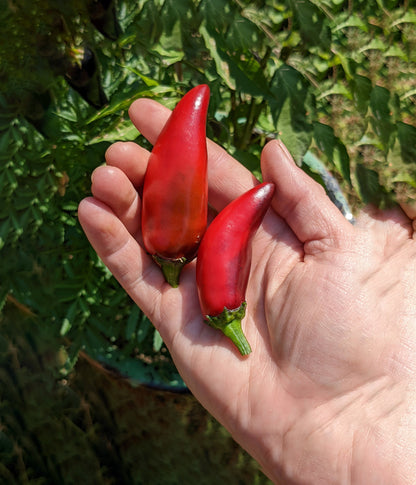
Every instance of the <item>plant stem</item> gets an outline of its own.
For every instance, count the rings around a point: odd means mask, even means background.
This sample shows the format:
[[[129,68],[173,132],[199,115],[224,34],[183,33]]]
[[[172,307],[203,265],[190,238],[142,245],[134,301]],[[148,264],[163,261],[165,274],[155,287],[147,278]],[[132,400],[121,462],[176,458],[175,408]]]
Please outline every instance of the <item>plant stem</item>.
[[[171,286],[175,288],[179,286],[179,280],[180,274],[184,266],[188,262],[185,258],[181,258],[174,260],[165,259],[160,257],[156,255],[152,255],[153,260],[159,265],[166,280]]]

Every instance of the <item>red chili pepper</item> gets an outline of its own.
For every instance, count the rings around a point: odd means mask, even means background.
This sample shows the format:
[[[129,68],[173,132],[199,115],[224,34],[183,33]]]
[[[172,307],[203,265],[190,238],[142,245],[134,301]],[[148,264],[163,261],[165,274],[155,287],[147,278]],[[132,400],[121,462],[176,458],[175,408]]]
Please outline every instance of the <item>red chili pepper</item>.
[[[196,275],[199,298],[202,311],[205,319],[209,325],[219,329],[234,342],[242,355],[246,355],[251,352],[251,348],[241,329],[241,321],[244,317],[246,308],[245,296],[251,265],[251,250],[250,243],[262,220],[269,206],[274,193],[274,183],[262,183],[248,191],[233,201],[218,214],[207,229],[198,252]]]
[[[184,265],[194,258],[207,225],[207,166],[206,121],[210,93],[208,85],[199,85],[188,92],[178,103],[159,136],[151,152],[144,181],[142,201],[142,226],[143,242],[147,251],[160,266],[167,281],[174,287],[178,286],[180,273]]]

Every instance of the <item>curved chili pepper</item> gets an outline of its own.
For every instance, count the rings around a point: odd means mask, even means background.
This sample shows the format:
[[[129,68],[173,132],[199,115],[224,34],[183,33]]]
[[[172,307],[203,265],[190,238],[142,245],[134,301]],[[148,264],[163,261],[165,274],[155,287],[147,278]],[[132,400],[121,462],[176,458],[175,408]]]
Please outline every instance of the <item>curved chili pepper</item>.
[[[242,355],[246,355],[251,352],[251,348],[241,329],[241,321],[244,317],[246,308],[245,296],[251,265],[251,250],[250,243],[264,216],[269,206],[274,193],[274,183],[262,183],[238,197],[222,210],[214,219],[206,231],[198,252],[196,275],[200,304],[205,320],[209,325],[219,329],[234,342]]]
[[[194,258],[207,225],[207,166],[206,121],[210,91],[208,85],[199,85],[191,90],[180,100],[166,123],[151,152],[144,180],[142,200],[142,226],[143,242],[147,251],[161,268],[166,280],[174,287],[178,286],[180,273],[184,265]]]

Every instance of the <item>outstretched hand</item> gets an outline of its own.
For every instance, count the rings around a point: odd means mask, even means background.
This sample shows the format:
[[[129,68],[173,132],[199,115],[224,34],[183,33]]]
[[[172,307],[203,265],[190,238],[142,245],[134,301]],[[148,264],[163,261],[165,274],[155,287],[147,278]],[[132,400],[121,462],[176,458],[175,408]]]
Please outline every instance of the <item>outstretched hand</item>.
[[[107,150],[106,165],[96,169],[92,176],[92,196],[83,200],[79,207],[79,220],[94,249],[129,295],[146,314],[161,334],[182,377],[196,397],[258,461],[275,483],[360,483],[371,484],[412,483],[416,469],[416,239],[410,218],[400,208],[384,212],[367,208],[352,226],[327,197],[323,189],[296,166],[282,142],[272,141],[265,146],[261,160],[263,178],[276,184],[276,192],[272,205],[252,243],[252,266],[247,293],[247,313],[242,327],[254,351],[246,358],[242,358],[231,342],[222,333],[203,323],[195,282],[195,261],[184,267],[179,288],[172,288],[166,283],[160,270],[142,248],[140,228],[140,193],[149,152],[133,142],[116,143]],[[209,204],[217,211],[258,182],[251,173],[213,142],[208,141]],[[137,129],[153,144],[171,112],[151,99],[141,99],[131,105],[130,116]]]

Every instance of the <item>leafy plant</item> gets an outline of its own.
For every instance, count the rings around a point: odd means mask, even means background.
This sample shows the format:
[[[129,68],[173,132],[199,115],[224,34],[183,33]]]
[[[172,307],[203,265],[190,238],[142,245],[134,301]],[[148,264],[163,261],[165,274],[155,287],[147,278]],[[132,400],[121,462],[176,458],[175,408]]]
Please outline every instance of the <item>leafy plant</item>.
[[[106,148],[116,140],[133,140],[149,146],[128,120],[127,110],[133,99],[146,96],[172,107],[191,86],[207,82],[211,88],[208,135],[259,176],[259,152],[269,138],[280,137],[291,151],[297,163],[327,186],[325,174],[332,173],[352,206],[370,202],[385,206],[397,198],[416,198],[416,121],[415,117],[416,75],[416,10],[405,1],[279,0],[180,0],[161,0],[104,2],[1,0],[0,85],[0,181],[2,202],[0,216],[0,245],[2,253],[1,296],[3,303],[8,294],[30,309],[51,333],[59,336],[66,345],[68,372],[74,364],[80,349],[137,380],[182,389],[184,384],[178,376],[167,351],[151,324],[121,289],[91,249],[77,222],[77,204],[89,191],[91,171],[103,162]]]
[[[15,306],[15,302],[9,298],[5,314],[0,317],[1,332],[0,341],[0,482],[6,485],[53,485],[60,484],[111,485],[118,484],[141,485],[179,485],[185,483],[208,485],[215,483],[251,483],[255,485],[270,484],[255,461],[233,441],[229,434],[196,400],[190,393],[173,393],[152,390],[142,386],[134,388],[127,381],[104,370],[91,359],[82,353],[75,369],[67,376],[64,368],[65,356],[46,326],[34,321],[33,317]]]

